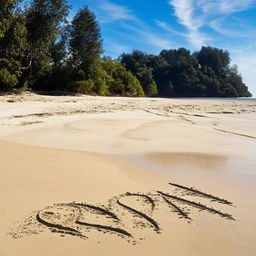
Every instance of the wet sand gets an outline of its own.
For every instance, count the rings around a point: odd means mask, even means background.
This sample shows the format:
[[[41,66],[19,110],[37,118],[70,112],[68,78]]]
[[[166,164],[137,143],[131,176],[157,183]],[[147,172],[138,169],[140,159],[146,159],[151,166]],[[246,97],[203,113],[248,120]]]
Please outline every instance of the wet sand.
[[[89,97],[53,97],[37,95],[12,102],[0,102],[0,146],[1,176],[0,197],[1,201],[0,226],[0,255],[6,256],[41,255],[168,255],[254,255],[256,250],[255,190],[256,178],[256,161],[255,157],[256,145],[256,117],[253,104],[221,101],[173,100],[157,99],[152,103],[152,99],[109,98]],[[57,112],[59,105],[64,105],[61,111],[66,111],[64,115]],[[234,114],[222,114],[233,109]],[[123,109],[115,109],[114,105],[123,106]],[[152,104],[157,104],[158,109],[153,109]],[[87,112],[79,111],[87,108]],[[90,111],[95,108],[97,113]]]

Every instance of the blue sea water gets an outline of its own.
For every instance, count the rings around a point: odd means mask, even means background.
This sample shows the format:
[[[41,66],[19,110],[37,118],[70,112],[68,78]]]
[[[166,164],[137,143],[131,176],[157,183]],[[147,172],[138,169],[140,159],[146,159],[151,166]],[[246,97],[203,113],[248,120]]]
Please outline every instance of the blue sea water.
[[[235,98],[230,98],[214,97],[203,97],[199,98],[179,98],[182,99],[191,99],[206,100],[219,100],[224,101],[222,100],[227,101],[243,101],[256,102],[256,98],[241,97]],[[178,97],[177,99],[179,99]]]
[[[248,98],[243,97],[239,98],[213,98],[215,99],[226,100],[230,100],[235,101],[233,100],[238,101],[245,101],[256,102],[256,98]]]

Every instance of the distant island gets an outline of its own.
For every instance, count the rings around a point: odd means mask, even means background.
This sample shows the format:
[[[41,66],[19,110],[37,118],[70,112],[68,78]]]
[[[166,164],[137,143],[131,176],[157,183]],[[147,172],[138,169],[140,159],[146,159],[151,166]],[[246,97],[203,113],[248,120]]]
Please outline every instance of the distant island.
[[[29,89],[51,91],[58,91],[108,96],[150,96],[173,97],[248,97],[252,96],[239,73],[236,65],[232,66],[229,52],[217,48],[203,46],[200,51],[192,53],[183,47],[177,50],[162,50],[159,55],[153,55],[136,50],[131,53],[124,53],[116,60],[103,56],[103,43],[99,24],[94,13],[87,7],[81,8],[70,23],[67,19],[70,7],[65,0],[52,1],[48,0],[33,0],[25,6],[25,1],[10,0],[0,2],[0,91],[5,92]]]

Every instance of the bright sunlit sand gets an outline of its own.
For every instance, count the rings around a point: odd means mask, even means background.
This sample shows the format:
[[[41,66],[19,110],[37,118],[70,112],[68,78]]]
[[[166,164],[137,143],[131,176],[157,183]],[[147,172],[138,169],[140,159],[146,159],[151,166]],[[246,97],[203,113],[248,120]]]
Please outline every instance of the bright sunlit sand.
[[[111,98],[83,96],[79,97],[56,97],[26,94],[22,96],[8,96],[13,102],[6,102],[6,98],[1,98],[0,143],[1,176],[0,197],[1,201],[0,236],[0,254],[5,256],[46,255],[171,255],[254,255],[256,248],[255,198],[256,194],[256,162],[255,158],[256,146],[256,103],[244,101],[184,100]]]

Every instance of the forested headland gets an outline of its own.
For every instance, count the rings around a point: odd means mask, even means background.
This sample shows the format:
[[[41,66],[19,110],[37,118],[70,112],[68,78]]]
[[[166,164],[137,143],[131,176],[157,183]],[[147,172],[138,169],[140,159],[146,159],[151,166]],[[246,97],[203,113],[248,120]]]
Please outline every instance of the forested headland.
[[[81,8],[74,17],[72,21],[67,21],[70,8],[67,0],[33,0],[25,6],[25,1],[19,0],[0,0],[0,91],[3,92],[24,90],[28,89],[50,91],[58,91],[96,95],[145,96],[178,97],[250,97],[251,95],[243,81],[236,66],[232,66],[229,52],[217,48],[203,46],[199,51],[192,53],[185,48],[162,50],[159,55],[153,55],[136,50],[131,53],[122,53],[118,59],[114,60],[103,55],[103,41],[101,37],[100,27],[95,15],[88,7]]]

